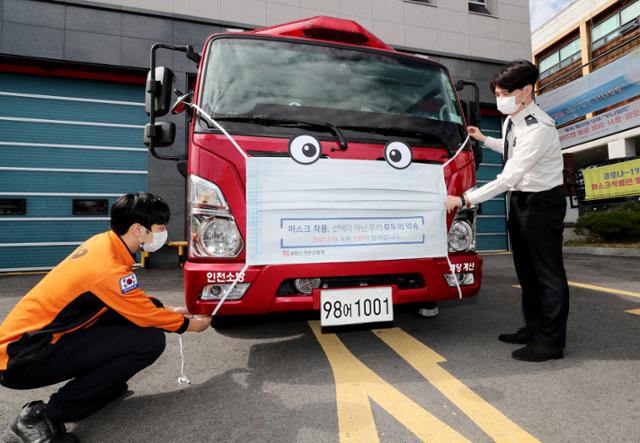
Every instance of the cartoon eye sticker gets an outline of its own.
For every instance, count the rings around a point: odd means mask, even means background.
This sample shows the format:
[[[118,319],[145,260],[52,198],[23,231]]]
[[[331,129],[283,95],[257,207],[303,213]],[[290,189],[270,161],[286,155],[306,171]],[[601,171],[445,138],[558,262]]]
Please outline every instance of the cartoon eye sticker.
[[[301,135],[293,138],[289,141],[289,153],[293,160],[300,164],[307,165],[312,164],[320,158],[321,154],[321,146],[319,141],[314,137],[307,135]]]
[[[412,152],[410,147],[405,143],[397,141],[391,141],[385,145],[384,154],[385,159],[390,166],[397,169],[405,169],[412,163]]]

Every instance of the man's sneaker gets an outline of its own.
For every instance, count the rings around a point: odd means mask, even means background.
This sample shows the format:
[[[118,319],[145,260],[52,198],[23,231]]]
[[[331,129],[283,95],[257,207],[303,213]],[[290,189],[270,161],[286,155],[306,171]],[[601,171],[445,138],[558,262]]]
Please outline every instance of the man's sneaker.
[[[528,344],[532,338],[531,333],[524,328],[520,328],[516,333],[508,334],[500,334],[498,338],[502,342],[514,344]]]
[[[41,401],[36,401],[26,404],[13,422],[6,429],[3,437],[6,443],[77,443],[79,440],[72,433],[67,433],[63,423],[53,424],[46,416],[46,404]]]
[[[436,302],[428,302],[423,304],[423,307],[418,310],[418,314],[423,317],[430,318],[432,318],[438,316],[439,312]]]

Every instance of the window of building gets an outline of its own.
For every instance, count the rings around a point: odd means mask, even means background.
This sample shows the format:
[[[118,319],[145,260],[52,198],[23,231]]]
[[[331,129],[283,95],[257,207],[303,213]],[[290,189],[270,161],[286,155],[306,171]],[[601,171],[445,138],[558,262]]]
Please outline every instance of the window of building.
[[[469,11],[472,12],[483,14],[491,15],[491,13],[490,8],[489,10],[490,5],[487,5],[487,0],[469,0],[468,3]]]
[[[592,28],[591,33],[592,49],[596,49],[602,46],[626,32],[638,26],[637,18],[640,16],[640,1],[635,1],[623,9],[603,21]]]
[[[581,58],[581,42],[579,37],[568,44],[562,47],[558,50],[550,54],[539,62],[540,77],[541,79],[553,74],[563,68],[573,63]]]
[[[622,25],[640,16],[640,1],[637,1],[623,9],[620,13],[621,20],[620,21]]]
[[[435,6],[436,4],[436,0],[405,0],[405,2],[411,3],[415,3],[428,5]]]

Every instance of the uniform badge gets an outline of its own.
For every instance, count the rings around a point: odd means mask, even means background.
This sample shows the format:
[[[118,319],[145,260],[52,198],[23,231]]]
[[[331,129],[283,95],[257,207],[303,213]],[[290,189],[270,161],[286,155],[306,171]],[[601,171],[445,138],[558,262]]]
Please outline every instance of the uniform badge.
[[[120,288],[123,295],[139,287],[139,283],[135,274],[131,274],[127,276],[120,279]]]
[[[524,119],[528,127],[529,126],[539,123],[538,122],[538,120],[532,115],[527,115]]]

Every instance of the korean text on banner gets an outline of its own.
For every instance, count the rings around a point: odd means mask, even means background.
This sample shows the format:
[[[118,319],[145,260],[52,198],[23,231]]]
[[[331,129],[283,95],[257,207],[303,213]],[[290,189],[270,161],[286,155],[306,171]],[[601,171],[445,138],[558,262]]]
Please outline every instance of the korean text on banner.
[[[441,165],[411,164],[407,169],[397,170],[382,161],[320,159],[312,165],[301,165],[288,158],[248,158],[247,165],[247,265],[368,261],[447,256],[447,237],[444,201],[446,189]]]
[[[640,94],[640,50],[636,50],[587,75],[551,91],[539,95],[535,101],[560,125],[592,112],[617,104]]]
[[[632,160],[593,168],[587,168],[582,170],[585,184],[585,200],[609,199],[640,195],[640,158]]]
[[[616,108],[610,111],[559,129],[560,141],[563,149],[584,143],[616,133],[640,126],[640,99],[633,102]]]

